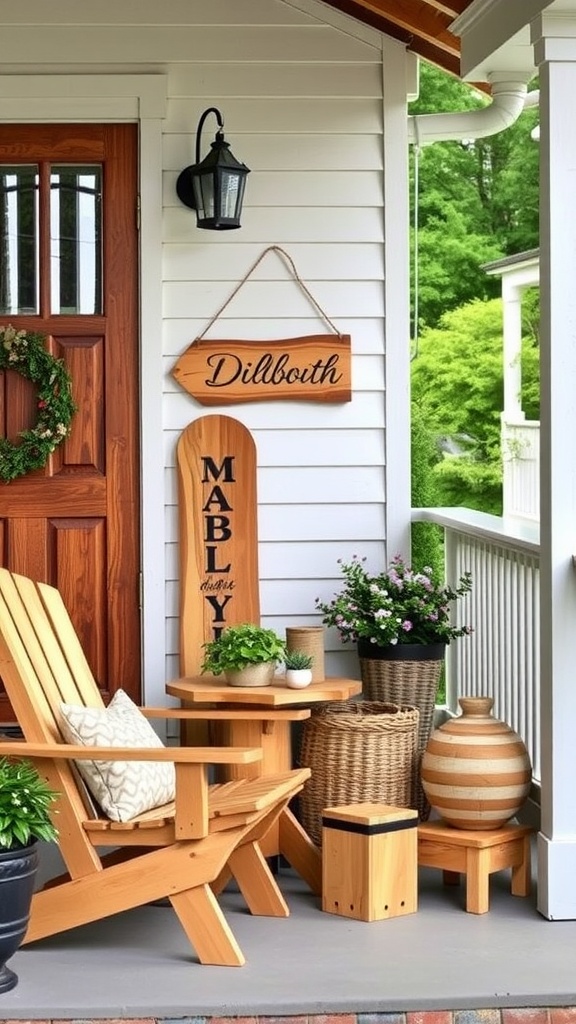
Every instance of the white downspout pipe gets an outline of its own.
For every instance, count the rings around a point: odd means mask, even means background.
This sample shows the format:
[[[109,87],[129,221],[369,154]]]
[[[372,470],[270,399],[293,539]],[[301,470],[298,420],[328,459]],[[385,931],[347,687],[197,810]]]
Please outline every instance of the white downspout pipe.
[[[488,76],[492,93],[492,102],[483,108],[459,112],[450,112],[416,115],[408,117],[408,141],[421,147],[440,141],[469,140],[493,135],[507,128],[515,122],[527,104],[527,96],[533,96],[527,92],[527,84],[533,76],[533,71],[524,75],[520,72],[497,72]]]

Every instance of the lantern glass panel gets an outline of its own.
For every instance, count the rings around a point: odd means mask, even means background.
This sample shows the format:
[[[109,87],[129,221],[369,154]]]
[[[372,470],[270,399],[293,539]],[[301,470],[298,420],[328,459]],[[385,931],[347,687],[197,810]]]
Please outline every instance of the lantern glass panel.
[[[214,180],[212,172],[204,174],[194,175],[192,179],[194,195],[198,218],[205,219],[214,217]]]
[[[222,171],[221,182],[221,205],[220,216],[228,218],[234,218],[237,216],[238,202],[240,190],[240,177],[236,172]]]

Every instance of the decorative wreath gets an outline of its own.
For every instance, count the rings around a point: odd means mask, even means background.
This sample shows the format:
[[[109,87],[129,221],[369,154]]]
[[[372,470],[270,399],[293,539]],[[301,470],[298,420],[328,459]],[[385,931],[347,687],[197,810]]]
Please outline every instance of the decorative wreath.
[[[33,428],[20,432],[18,442],[14,443],[4,438],[0,438],[0,479],[6,482],[46,465],[50,455],[69,434],[71,422],[76,409],[72,396],[70,376],[62,360],[54,358],[45,348],[43,335],[15,329],[12,325],[0,326],[0,370],[14,370],[38,386],[38,420]]]

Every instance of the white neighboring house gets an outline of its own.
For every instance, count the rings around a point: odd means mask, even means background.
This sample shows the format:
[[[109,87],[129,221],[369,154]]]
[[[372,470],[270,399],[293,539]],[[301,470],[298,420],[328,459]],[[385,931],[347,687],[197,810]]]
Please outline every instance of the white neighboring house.
[[[540,518],[540,421],[526,419],[521,400],[521,376],[522,298],[526,289],[539,285],[540,277],[539,249],[534,249],[486,264],[483,268],[489,276],[501,276],[503,311],[503,364],[504,406],[501,417],[501,445],[503,469],[503,515],[537,522]]]

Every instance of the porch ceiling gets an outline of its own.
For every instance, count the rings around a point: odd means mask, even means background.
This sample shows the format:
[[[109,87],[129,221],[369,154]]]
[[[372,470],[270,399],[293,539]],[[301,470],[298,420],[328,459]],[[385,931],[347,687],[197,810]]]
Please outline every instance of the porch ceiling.
[[[449,30],[452,22],[472,4],[473,0],[323,0],[327,5],[405,43],[408,49],[424,59],[456,75],[460,76],[460,39]]]

